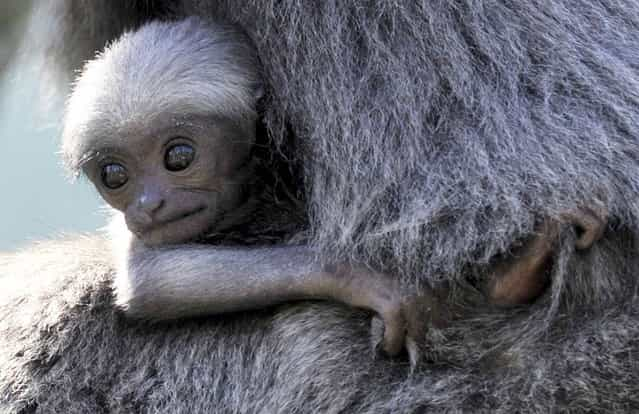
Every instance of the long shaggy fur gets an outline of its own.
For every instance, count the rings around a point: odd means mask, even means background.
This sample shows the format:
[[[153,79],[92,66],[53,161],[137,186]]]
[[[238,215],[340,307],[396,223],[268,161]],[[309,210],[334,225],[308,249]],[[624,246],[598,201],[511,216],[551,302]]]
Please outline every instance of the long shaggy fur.
[[[18,286],[29,286],[2,295],[0,399],[11,412],[25,407],[101,407],[115,412],[122,407],[188,412],[194,407],[218,407],[222,412],[485,410],[526,412],[639,410],[637,237],[639,235],[639,5],[633,2],[563,0],[489,3],[470,0],[421,2],[298,2],[293,0],[130,2],[136,10],[117,10],[116,6],[85,7],[85,1],[67,1],[51,14],[60,18],[58,30],[64,64],[77,68],[94,50],[130,26],[154,18],[179,18],[193,13],[205,18],[224,17],[240,24],[256,44],[269,88],[266,124],[276,144],[292,130],[303,166],[311,222],[311,242],[325,261],[358,259],[397,274],[408,290],[419,289],[421,283],[448,280],[456,293],[450,298],[464,310],[462,318],[446,329],[429,331],[421,344],[429,360],[410,373],[400,364],[362,357],[362,315],[328,306],[301,305],[275,312],[214,319],[167,327],[128,326],[112,313],[106,271],[90,253],[73,268],[62,255],[45,256],[51,288],[45,294],[21,279],[44,267],[23,267],[45,253],[36,250],[0,263],[0,275],[16,274]],[[532,233],[543,217],[560,218],[563,211],[596,204],[610,211],[610,224],[602,240],[586,252],[574,251],[575,234],[569,227],[563,233],[555,257],[550,292],[530,307],[492,310],[466,282],[482,278],[494,259]],[[93,305],[75,306],[53,300],[64,286]],[[35,357],[48,347],[56,351],[48,366]],[[87,40],[66,35],[72,22],[79,32],[91,31]],[[117,19],[101,29],[103,9],[111,7],[109,19]],[[31,303],[23,317],[4,317]]]

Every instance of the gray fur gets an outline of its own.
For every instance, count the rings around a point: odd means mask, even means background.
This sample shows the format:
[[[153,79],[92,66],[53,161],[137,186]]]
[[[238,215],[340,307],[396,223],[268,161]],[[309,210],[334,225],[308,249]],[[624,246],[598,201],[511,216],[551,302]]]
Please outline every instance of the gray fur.
[[[307,412],[306,407],[328,408],[347,407],[352,403],[353,391],[366,384],[371,376],[388,385],[385,375],[401,372],[398,365],[385,360],[379,367],[370,357],[368,337],[368,316],[345,308],[308,304],[297,307],[284,307],[251,314],[236,314],[223,318],[150,326],[146,323],[129,322],[113,308],[111,285],[113,274],[103,252],[108,248],[107,241],[98,237],[43,243],[19,254],[0,256],[3,293],[0,297],[0,407],[1,413],[36,412],[45,413],[138,412],[196,413],[201,412]],[[335,383],[349,384],[337,393],[329,387]],[[353,346],[345,348],[342,341],[352,335]],[[303,383],[292,380],[308,376],[309,380]],[[351,369],[350,361],[358,366],[358,370]],[[16,305],[22,309],[14,313]]]
[[[23,256],[7,257],[0,271],[17,279],[2,297],[0,335],[0,399],[10,413],[39,406],[42,412],[100,410],[190,412],[206,406],[229,412],[307,412],[312,411],[397,412],[450,410],[514,412],[582,411],[635,411],[639,409],[637,290],[637,236],[639,232],[639,5],[633,2],[564,0],[519,2],[380,2],[216,1],[181,1],[173,14],[222,15],[241,24],[258,47],[270,90],[267,123],[276,140],[290,126],[299,142],[308,188],[313,242],[327,262],[351,257],[387,267],[401,278],[407,288],[442,279],[454,282],[451,300],[467,308],[463,318],[446,329],[429,331],[422,344],[431,361],[409,373],[404,364],[368,359],[362,315],[330,305],[307,305],[159,327],[126,325],[112,311],[108,287],[110,267],[88,253],[78,261],[59,252],[65,244],[53,244],[50,256],[37,247]],[[552,289],[530,308],[492,309],[466,285],[467,278],[482,278],[495,257],[532,232],[536,221],[590,203],[602,204],[610,213],[610,224],[602,240],[585,253],[574,249],[575,233],[566,227],[554,261]],[[110,32],[95,26],[97,35],[76,46],[70,37],[64,48],[79,52],[98,39],[111,40]],[[136,19],[167,17],[167,8],[150,7]],[[50,272],[48,289],[29,284],[45,269]],[[88,53],[64,61],[75,67]],[[122,31],[133,14],[123,12]]]
[[[441,362],[419,366],[411,375],[407,363],[370,356],[368,315],[326,302],[284,306],[263,311],[157,325],[129,322],[113,306],[112,284],[113,270],[104,252],[108,249],[107,241],[98,237],[79,237],[40,244],[20,253],[0,255],[1,282],[0,315],[0,413],[170,412],[181,413],[204,412],[433,412],[451,410],[505,412],[547,412],[565,409],[628,412],[638,408],[637,365],[633,355],[639,330],[636,309],[627,301],[605,315],[585,311],[582,319],[574,320],[574,315],[565,315],[552,333],[536,336],[519,335],[527,323],[540,323],[522,311],[517,320],[502,314],[461,324],[444,339],[433,334],[430,351]],[[501,347],[485,349],[487,335],[501,335]],[[454,365],[445,364],[444,359],[453,356],[463,357]]]

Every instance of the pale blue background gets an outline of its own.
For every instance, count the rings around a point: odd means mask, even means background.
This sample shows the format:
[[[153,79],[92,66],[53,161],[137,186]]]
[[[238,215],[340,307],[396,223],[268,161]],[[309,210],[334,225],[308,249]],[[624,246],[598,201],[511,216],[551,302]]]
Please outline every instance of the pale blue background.
[[[62,110],[62,100],[47,110],[43,109],[44,100],[40,99],[39,76],[33,68],[39,66],[26,62],[8,69],[0,78],[0,251],[16,249],[34,240],[59,236],[64,233],[79,231],[93,231],[106,223],[106,214],[99,207],[104,205],[86,180],[79,180],[72,184],[61,167],[60,160],[57,154],[60,131],[59,123]]]

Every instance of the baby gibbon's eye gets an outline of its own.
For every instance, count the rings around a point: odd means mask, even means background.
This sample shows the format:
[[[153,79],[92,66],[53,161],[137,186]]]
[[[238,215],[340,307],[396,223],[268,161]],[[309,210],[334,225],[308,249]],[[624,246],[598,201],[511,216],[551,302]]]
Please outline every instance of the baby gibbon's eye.
[[[185,144],[176,144],[167,149],[164,160],[166,169],[174,172],[183,170],[189,167],[189,166],[193,161],[195,157],[195,150],[192,146]]]
[[[111,163],[103,166],[101,172],[101,179],[104,185],[108,188],[112,190],[118,189],[127,183],[128,179],[128,174],[126,169],[123,165],[116,163]]]

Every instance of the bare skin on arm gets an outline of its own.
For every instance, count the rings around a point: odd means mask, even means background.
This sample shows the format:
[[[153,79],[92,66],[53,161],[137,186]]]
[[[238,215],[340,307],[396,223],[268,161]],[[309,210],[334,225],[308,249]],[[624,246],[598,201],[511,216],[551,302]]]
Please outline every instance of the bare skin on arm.
[[[553,252],[558,241],[562,225],[566,223],[575,227],[577,232],[577,239],[574,246],[579,250],[586,250],[602,237],[607,224],[607,212],[600,208],[584,208],[565,213],[560,217],[561,221],[549,219],[544,221],[535,235],[520,248],[513,252],[513,256],[501,263],[497,264],[493,270],[488,282],[487,293],[491,302],[498,305],[509,306],[529,303],[541,296],[549,282],[549,271]]]
[[[304,300],[332,300],[374,312],[381,318],[384,324],[384,332],[378,339],[383,350],[390,355],[395,355],[403,349],[406,330],[397,281],[389,276],[361,267],[342,266],[327,268],[319,265],[311,251],[304,246],[250,247],[215,247],[194,244],[147,248],[139,240],[133,239],[129,257],[125,258],[131,277],[120,280],[118,300],[129,316],[153,320],[162,320],[256,309],[289,302]]]

